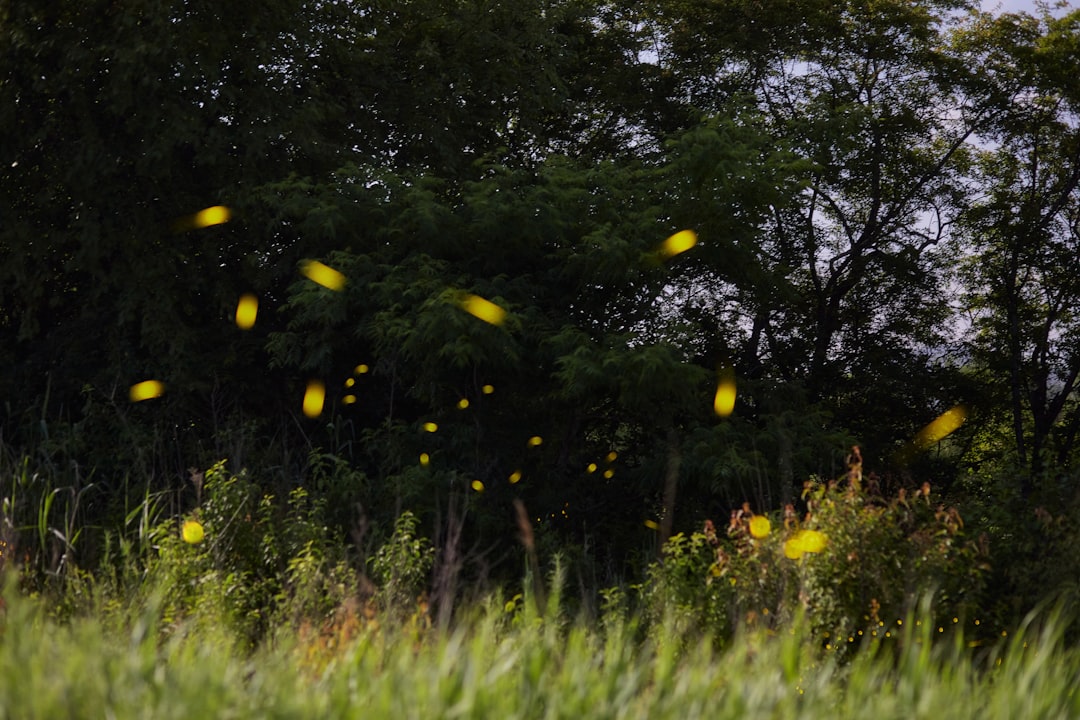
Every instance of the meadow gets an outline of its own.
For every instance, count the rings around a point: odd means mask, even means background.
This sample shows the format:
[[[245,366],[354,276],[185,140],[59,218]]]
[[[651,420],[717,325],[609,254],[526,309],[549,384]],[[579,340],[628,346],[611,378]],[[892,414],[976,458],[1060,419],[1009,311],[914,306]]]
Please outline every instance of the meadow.
[[[593,621],[571,619],[559,610],[557,592],[540,613],[530,597],[505,602],[495,595],[468,611],[449,629],[433,627],[418,615],[383,622],[362,613],[338,615],[330,624],[275,627],[257,648],[248,648],[219,623],[163,624],[161,594],[136,608],[101,604],[94,611],[59,620],[47,603],[17,592],[9,580],[0,629],[0,718],[300,718],[392,717],[397,718],[867,718],[1063,718],[1080,716],[1080,651],[1065,641],[1065,616],[1054,609],[1031,615],[1021,626],[991,642],[972,641],[962,628],[939,629],[912,616],[887,638],[866,636],[856,653],[830,652],[798,619],[779,628],[755,630],[744,626],[724,641],[681,621],[675,612],[651,626],[612,611]]]

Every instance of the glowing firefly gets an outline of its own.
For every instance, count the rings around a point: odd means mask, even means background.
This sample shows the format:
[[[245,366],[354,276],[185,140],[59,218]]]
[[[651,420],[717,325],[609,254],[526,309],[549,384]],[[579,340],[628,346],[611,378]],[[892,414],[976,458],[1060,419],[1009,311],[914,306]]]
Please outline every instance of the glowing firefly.
[[[661,256],[666,259],[685,252],[693,247],[697,244],[698,240],[696,233],[691,230],[683,230],[667,238],[662,244],[659,251]]]
[[[964,405],[956,405],[938,417],[919,431],[913,441],[914,446],[919,449],[923,449],[938,442],[959,428],[966,419],[968,411]]]
[[[227,207],[218,205],[206,208],[194,215],[192,219],[192,223],[195,228],[202,228],[227,223],[231,218],[231,211]]]
[[[322,412],[325,399],[325,386],[321,381],[313,380],[308,383],[303,400],[302,408],[304,415],[310,418],[317,418]]]
[[[503,308],[488,300],[477,295],[467,294],[462,301],[461,306],[465,311],[483,321],[493,325],[498,326],[504,322],[507,312]]]
[[[719,417],[727,417],[733,413],[736,397],[736,386],[734,369],[728,365],[721,369],[717,388],[714,400],[714,410]]]
[[[174,230],[178,232],[195,229],[199,229],[216,225],[224,224],[231,219],[231,212],[229,208],[220,205],[206,208],[192,215],[186,216],[176,221],[174,225]]]
[[[301,269],[301,273],[306,277],[320,285],[334,291],[339,291],[344,288],[346,281],[345,276],[340,272],[318,261],[311,260],[302,264]]]
[[[129,397],[132,402],[138,402],[158,397],[162,395],[165,388],[162,382],[155,380],[148,380],[132,385],[129,390]]]
[[[253,294],[249,293],[245,293],[239,299],[236,311],[235,318],[236,325],[243,330],[250,329],[255,323],[258,307],[258,298]]]
[[[762,539],[768,536],[771,530],[771,523],[767,517],[760,515],[756,515],[750,519],[749,530],[752,537],[756,539]]]
[[[205,535],[204,530],[201,524],[194,520],[188,520],[183,523],[182,530],[182,539],[189,544],[197,544],[202,542]]]

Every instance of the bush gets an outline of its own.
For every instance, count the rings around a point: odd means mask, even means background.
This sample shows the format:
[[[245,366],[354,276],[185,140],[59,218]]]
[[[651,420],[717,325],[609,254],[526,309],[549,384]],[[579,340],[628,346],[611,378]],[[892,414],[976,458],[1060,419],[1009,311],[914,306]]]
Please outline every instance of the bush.
[[[932,611],[936,617],[958,617],[973,609],[983,586],[987,567],[984,549],[965,538],[959,512],[933,502],[928,484],[913,493],[902,491],[889,501],[871,496],[857,488],[808,481],[802,495],[807,511],[801,519],[790,504],[780,516],[755,515],[747,505],[732,514],[725,537],[709,521],[702,532],[672,537],[664,548],[662,561],[651,566],[645,589],[647,606],[653,618],[673,611],[686,622],[697,623],[722,637],[729,636],[740,622],[771,627],[804,613],[812,631],[828,643],[830,638],[845,638],[849,643],[915,611],[921,598],[933,593]]]

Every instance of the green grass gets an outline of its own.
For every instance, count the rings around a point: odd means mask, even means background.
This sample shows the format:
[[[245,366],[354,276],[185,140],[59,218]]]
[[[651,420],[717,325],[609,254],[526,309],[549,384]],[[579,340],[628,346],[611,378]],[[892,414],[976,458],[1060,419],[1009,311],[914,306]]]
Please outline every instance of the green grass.
[[[650,718],[978,718],[982,720],[1080,717],[1080,651],[1063,642],[1060,617],[1050,612],[1039,626],[1029,624],[995,646],[972,647],[958,634],[935,641],[936,629],[913,628],[888,645],[869,646],[840,662],[791,628],[777,633],[742,633],[721,648],[707,638],[676,629],[674,622],[644,630],[633,624],[613,621],[594,625],[542,619],[526,611],[511,617],[495,600],[448,633],[405,622],[390,628],[353,617],[351,641],[341,622],[331,634],[282,628],[254,654],[204,623],[166,636],[154,621],[154,607],[58,622],[41,602],[19,597],[9,590],[0,639],[0,718],[180,718]]]

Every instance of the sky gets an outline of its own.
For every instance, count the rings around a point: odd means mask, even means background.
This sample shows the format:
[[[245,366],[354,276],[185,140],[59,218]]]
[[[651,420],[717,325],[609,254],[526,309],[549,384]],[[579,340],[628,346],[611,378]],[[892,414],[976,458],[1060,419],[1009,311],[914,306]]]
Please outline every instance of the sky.
[[[981,0],[981,6],[984,11],[995,12],[999,10],[1002,12],[1026,12],[1033,15],[1037,15],[1036,0]],[[1080,7],[1080,3],[1075,0],[1070,0],[1070,4],[1074,7]]]

